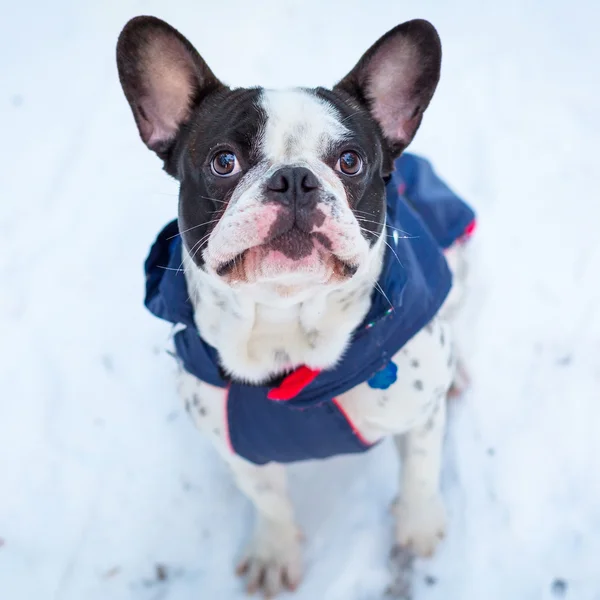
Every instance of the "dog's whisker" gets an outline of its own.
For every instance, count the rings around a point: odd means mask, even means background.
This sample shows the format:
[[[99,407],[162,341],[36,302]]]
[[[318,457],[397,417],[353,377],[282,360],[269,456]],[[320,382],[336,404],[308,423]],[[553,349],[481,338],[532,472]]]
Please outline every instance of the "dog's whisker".
[[[189,253],[183,253],[182,257],[182,261],[178,267],[178,271],[181,270],[184,265],[185,259],[188,258],[193,262],[193,259],[202,246],[208,239],[210,237],[210,233],[208,233],[195,243],[193,247],[190,249]],[[198,246],[198,248],[194,253],[194,251]]]
[[[190,250],[190,252],[183,255],[182,261],[179,266],[179,269],[182,269],[186,258],[190,260],[191,265],[193,266],[195,257],[200,250],[205,246],[211,234],[207,234],[197,242],[194,245]]]
[[[192,253],[196,248],[199,245],[205,240],[208,234],[199,239],[192,247],[189,252],[190,253],[183,253],[182,257],[182,261],[179,268],[181,268],[186,258],[192,258]]]
[[[398,255],[391,245],[385,240],[384,241],[384,242],[392,252],[397,260],[401,267],[404,268],[404,266],[402,262],[399,258]]]
[[[377,289],[383,296],[388,303],[391,309],[394,310],[394,306],[388,297],[383,290],[383,289],[380,284],[376,281],[374,281],[375,289]]]
[[[394,227],[386,223],[385,225],[390,229],[399,233],[400,233],[404,234],[406,239],[410,239],[418,237],[419,236],[411,236],[409,232]],[[357,221],[366,222],[375,224],[380,225],[380,223],[381,222],[368,219],[366,219],[362,217],[357,217]]]
[[[390,233],[386,233],[388,234],[382,234],[382,238],[401,239],[417,239],[416,237],[410,236],[400,236]],[[371,232],[366,229],[362,227],[360,227],[360,231],[364,233],[365,235],[369,235],[373,233]]]
[[[404,268],[404,266],[397,253],[391,245],[384,239],[383,240],[384,242],[388,247],[394,255],[396,259],[402,268]],[[362,227],[361,230],[364,233],[368,233]]]
[[[217,222],[221,219],[217,218],[209,221],[207,221],[191,227],[185,230],[181,231],[174,235],[166,239],[170,240],[178,236],[200,227],[212,224],[213,223]]]
[[[418,239],[418,236],[411,236],[405,235],[407,236],[400,236],[396,234],[398,233],[391,233],[389,234],[382,234],[382,238],[383,238],[385,242],[385,238],[391,238],[395,240],[398,239]],[[359,229],[363,234],[368,235],[369,235],[373,233],[364,228],[359,225]]]
[[[203,199],[205,199],[219,203],[226,204],[228,204],[228,201],[226,201],[210,197],[204,196],[199,196]]]
[[[197,249],[196,250],[192,255],[192,258],[196,258],[194,257],[201,251],[208,241],[210,234],[208,234],[202,239],[201,239]]]

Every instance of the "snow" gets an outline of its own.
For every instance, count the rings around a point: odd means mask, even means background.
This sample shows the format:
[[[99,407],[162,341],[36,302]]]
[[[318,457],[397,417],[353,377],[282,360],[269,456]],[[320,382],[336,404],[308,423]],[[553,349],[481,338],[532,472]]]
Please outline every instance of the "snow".
[[[175,215],[177,187],[140,143],[117,79],[113,50],[120,27],[134,14],[156,14],[184,31],[218,75],[231,84],[272,86],[332,84],[380,34],[405,19],[424,16],[437,25],[444,44],[443,80],[412,149],[429,157],[441,175],[479,210],[479,227],[474,246],[473,285],[461,328],[473,384],[468,394],[451,406],[443,485],[450,516],[449,536],[433,559],[415,562],[413,600],[600,599],[600,358],[600,215],[597,156],[600,46],[596,30],[598,3],[510,0],[501,4],[464,0],[361,2],[197,2],[40,0],[3,5],[0,27],[0,125],[4,141],[0,154],[0,332],[0,599],[5,600],[138,600],[239,599],[245,597],[232,567],[251,527],[251,510],[211,448],[183,414],[174,390],[174,364],[163,351],[169,328],[142,309],[142,261],[157,230]],[[292,467],[292,491],[306,539],[306,578],[295,600],[373,600],[393,596],[398,569],[388,559],[393,526],[387,508],[397,488],[396,459],[390,443],[364,455]]]

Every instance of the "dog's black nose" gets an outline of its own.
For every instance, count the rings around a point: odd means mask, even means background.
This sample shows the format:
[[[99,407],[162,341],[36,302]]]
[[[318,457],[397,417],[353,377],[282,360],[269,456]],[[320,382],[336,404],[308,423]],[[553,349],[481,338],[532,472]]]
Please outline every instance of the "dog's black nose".
[[[305,209],[312,208],[316,205],[317,199],[317,191],[319,188],[319,183],[317,178],[312,171],[304,167],[292,167],[291,166],[281,168],[272,175],[267,183],[267,189],[270,191],[269,198],[290,207],[296,207],[296,209]]]

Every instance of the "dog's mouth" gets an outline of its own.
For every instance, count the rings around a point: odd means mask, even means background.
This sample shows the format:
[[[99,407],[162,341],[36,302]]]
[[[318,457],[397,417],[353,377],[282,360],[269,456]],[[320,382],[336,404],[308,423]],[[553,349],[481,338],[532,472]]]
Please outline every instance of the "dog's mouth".
[[[274,276],[298,272],[303,272],[314,270],[317,265],[324,267],[331,271],[331,276],[337,280],[350,278],[356,273],[358,266],[337,256],[332,250],[332,244],[329,238],[322,232],[307,233],[295,226],[287,231],[261,244],[246,249],[219,265],[215,270],[218,276],[234,281],[248,281],[249,269],[255,271],[260,270]]]

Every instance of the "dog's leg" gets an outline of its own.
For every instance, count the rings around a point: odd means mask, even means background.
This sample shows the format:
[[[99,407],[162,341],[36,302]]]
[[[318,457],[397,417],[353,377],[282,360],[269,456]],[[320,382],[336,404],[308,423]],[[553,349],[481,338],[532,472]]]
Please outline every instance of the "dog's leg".
[[[229,465],[239,488],[253,503],[257,512],[257,518],[254,535],[238,567],[238,572],[246,577],[248,591],[253,592],[261,589],[267,597],[275,595],[284,588],[294,589],[300,582],[302,569],[300,535],[294,520],[293,509],[286,488],[286,476],[284,466],[272,463],[264,466],[257,466],[232,453],[227,438],[227,426],[224,407],[225,390],[204,383],[182,369],[179,374],[179,392],[189,413],[196,425],[212,442],[217,450]]]
[[[397,520],[397,540],[400,545],[411,549],[421,556],[430,556],[445,533],[445,512],[439,489],[443,440],[445,427],[446,401],[445,396],[439,398],[429,419],[423,424],[402,435],[395,436],[394,439],[400,454],[402,464],[401,487],[400,496],[394,508]]]
[[[455,366],[450,327],[440,319],[434,319],[394,356],[392,361],[397,367],[397,380],[389,387],[383,390],[363,384],[343,395],[339,400],[355,428],[368,440],[376,441],[388,435],[393,435],[400,453],[402,467],[400,496],[394,507],[397,518],[397,542],[421,555],[430,555],[445,532],[445,516],[439,488],[442,448],[445,426],[446,398],[455,374]]]
[[[273,463],[263,466],[257,466],[233,455],[228,460],[239,488],[253,503],[258,514],[253,537],[238,567],[238,574],[246,576],[247,588],[250,593],[262,588],[266,597],[272,597],[286,587],[292,590],[298,586],[302,575],[301,536],[295,523],[292,505],[287,492],[285,468],[281,465]]]
[[[440,319],[435,319],[419,333],[391,360],[397,367],[398,378],[389,388],[382,390],[364,384],[343,395],[339,400],[356,429],[368,440],[375,441],[392,434],[399,449],[402,469],[400,496],[394,507],[397,518],[397,542],[421,555],[428,555],[433,552],[445,529],[445,516],[439,488],[442,448],[445,427],[446,397],[454,377],[455,367],[450,327]]]

